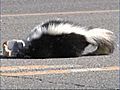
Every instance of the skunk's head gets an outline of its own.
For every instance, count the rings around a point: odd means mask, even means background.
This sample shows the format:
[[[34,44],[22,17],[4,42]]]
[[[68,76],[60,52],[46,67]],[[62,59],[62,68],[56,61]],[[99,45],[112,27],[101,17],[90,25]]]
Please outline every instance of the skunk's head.
[[[22,40],[9,40],[3,43],[3,55],[9,57],[18,57],[19,54],[19,58],[21,54],[22,56],[22,50],[25,46],[25,42]]]

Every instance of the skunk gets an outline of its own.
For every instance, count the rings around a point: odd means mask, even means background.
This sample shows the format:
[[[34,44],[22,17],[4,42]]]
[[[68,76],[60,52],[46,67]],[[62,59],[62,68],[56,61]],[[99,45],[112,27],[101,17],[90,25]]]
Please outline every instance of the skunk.
[[[97,28],[82,27],[79,25],[69,21],[59,20],[50,20],[37,26],[33,28],[33,29],[26,39],[24,40],[9,40],[3,43],[3,55],[11,57],[18,57],[25,58],[23,57],[36,58],[60,58],[77,57],[82,56],[85,49],[88,45],[97,46],[97,48],[96,50],[92,52],[89,52],[85,55],[107,55],[113,53],[114,47],[113,32],[110,31],[105,29]]]

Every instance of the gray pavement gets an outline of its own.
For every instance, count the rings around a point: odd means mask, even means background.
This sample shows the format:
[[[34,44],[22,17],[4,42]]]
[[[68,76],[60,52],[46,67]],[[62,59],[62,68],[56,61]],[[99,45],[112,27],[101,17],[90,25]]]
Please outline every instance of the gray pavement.
[[[35,1],[31,0],[16,0],[18,1],[14,0],[1,0],[2,15],[3,14],[8,14],[23,13],[34,13],[39,12],[41,13],[46,12],[44,13],[49,12],[53,12],[68,11],[66,12],[71,11],[79,11],[94,10],[112,10],[117,9],[119,8],[118,4],[119,5],[118,1],[120,0],[63,0],[65,1],[61,0],[34,0]]]
[[[119,12],[117,11],[119,8],[119,0],[1,0],[1,43],[2,43],[7,40],[12,39],[21,39],[25,38],[25,36],[29,34],[32,28],[40,23],[49,19],[61,18],[63,19],[72,21],[76,23],[80,23],[82,27],[83,26],[91,26],[103,28],[113,31],[115,36],[115,50],[113,54],[106,56],[90,56],[74,58],[57,58],[51,59],[53,58],[47,59],[1,59],[1,66],[0,70],[1,74],[1,81],[0,88],[3,89],[118,89],[119,87],[119,39],[118,41],[119,35]],[[94,12],[88,12],[90,11],[96,11]],[[64,13],[59,13],[62,12]],[[65,13],[68,12],[67,14]],[[72,12],[74,13],[69,13]]]

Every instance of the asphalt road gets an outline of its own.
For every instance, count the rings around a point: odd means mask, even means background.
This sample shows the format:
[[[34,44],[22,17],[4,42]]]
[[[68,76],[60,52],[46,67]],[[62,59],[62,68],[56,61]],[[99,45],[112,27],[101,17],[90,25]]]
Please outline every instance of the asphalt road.
[[[103,28],[113,31],[115,36],[115,49],[113,54],[104,56],[90,56],[74,58],[64,58],[36,59],[1,59],[0,76],[1,81],[0,88],[3,89],[118,89],[119,87],[119,69],[120,71],[119,62],[119,7],[119,0],[1,0],[1,45],[4,41],[12,39],[21,39],[25,38],[26,35],[28,35],[33,27],[49,19],[53,19],[60,18],[72,21],[76,23],[80,23],[82,27],[83,26],[91,26]]]

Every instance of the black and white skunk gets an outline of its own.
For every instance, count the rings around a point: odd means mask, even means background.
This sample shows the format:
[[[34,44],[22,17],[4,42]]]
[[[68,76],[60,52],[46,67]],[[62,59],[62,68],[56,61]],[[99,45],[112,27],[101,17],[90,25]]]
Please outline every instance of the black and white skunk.
[[[111,53],[113,53],[114,47],[113,36],[113,32],[110,31],[105,29],[95,28],[90,28],[82,27],[71,22],[62,20],[51,20],[35,27],[30,34],[26,39],[27,40],[10,40],[6,42],[4,42],[3,47],[3,55],[13,57],[18,57],[25,58],[23,57],[36,58],[60,58],[75,57],[82,56],[84,51],[86,47],[90,44],[94,46],[97,46],[97,49],[94,51],[90,53],[86,54],[87,55],[107,55]]]

